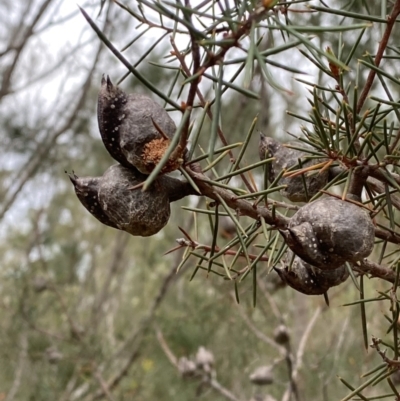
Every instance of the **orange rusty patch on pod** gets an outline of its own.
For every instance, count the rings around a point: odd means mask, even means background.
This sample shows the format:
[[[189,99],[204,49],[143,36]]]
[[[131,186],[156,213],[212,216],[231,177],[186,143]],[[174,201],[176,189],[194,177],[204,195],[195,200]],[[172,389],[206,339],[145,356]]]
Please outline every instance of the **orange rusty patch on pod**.
[[[146,166],[152,170],[161,160],[170,144],[170,141],[164,138],[157,138],[145,144],[142,154],[142,159]],[[179,168],[182,163],[182,158],[176,158],[174,159],[169,159],[161,171],[163,173],[171,172]]]

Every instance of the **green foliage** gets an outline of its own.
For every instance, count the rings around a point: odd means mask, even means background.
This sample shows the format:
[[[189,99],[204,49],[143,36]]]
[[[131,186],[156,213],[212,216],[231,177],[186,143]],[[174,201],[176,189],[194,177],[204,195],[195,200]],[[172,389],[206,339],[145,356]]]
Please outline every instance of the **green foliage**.
[[[56,69],[69,63],[68,55],[53,67],[65,79],[52,109],[40,108],[40,101],[23,101],[18,85],[30,58],[9,60],[16,47],[11,32],[33,23],[30,19],[10,30],[7,48],[0,56],[0,65],[5,77],[0,88],[0,114],[5,134],[0,175],[2,203],[0,217],[6,223],[0,239],[2,262],[0,293],[0,400],[96,400],[193,400],[254,400],[267,395],[284,400],[398,399],[399,302],[397,298],[400,266],[399,235],[400,135],[396,68],[400,54],[396,46],[400,2],[382,2],[381,6],[362,1],[318,3],[307,1],[229,1],[177,2],[140,0],[126,3],[101,1],[96,7],[82,7],[88,26],[101,39],[78,45],[81,66],[90,64],[85,76]],[[182,200],[173,205],[169,226],[152,238],[135,238],[100,224],[77,201],[64,170],[99,177],[114,161],[106,153],[98,133],[95,111],[98,82],[104,70],[128,92],[148,93],[164,105],[178,124],[176,143],[189,148],[190,157],[180,170],[204,196]],[[370,211],[375,223],[375,247],[370,257],[349,265],[353,278],[329,291],[330,309],[321,297],[308,297],[282,285],[275,271],[283,261],[289,219],[300,206],[282,196],[282,174],[306,178],[323,170],[331,172],[323,191],[344,199],[351,198]],[[259,131],[282,141],[297,140],[289,145],[306,153],[305,159],[270,180],[271,157],[259,162]],[[215,361],[209,371],[197,366],[194,377],[185,377],[177,361],[183,357],[194,361],[201,346],[211,351]],[[248,376],[259,366],[272,366],[274,384],[263,388],[251,383]],[[26,9],[50,28],[57,23],[41,19],[48,2],[36,3],[38,9]],[[275,330],[282,325],[289,331],[288,343],[277,344]],[[20,49],[45,31],[34,27]],[[304,163],[313,158],[323,161],[311,169]],[[100,54],[109,48],[113,58],[101,60]],[[176,251],[162,255],[177,245]]]

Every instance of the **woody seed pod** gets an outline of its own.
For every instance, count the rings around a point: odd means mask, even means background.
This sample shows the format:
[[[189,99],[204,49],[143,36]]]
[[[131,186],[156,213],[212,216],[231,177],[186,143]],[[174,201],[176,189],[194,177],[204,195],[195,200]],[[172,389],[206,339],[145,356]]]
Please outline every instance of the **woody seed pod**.
[[[102,223],[111,227],[126,231],[133,235],[147,236],[155,234],[168,222],[170,212],[169,203],[176,201],[186,196],[194,194],[198,195],[189,183],[166,175],[159,176],[150,188],[144,192],[139,188],[132,190],[134,186],[143,182],[147,177],[133,168],[126,168],[120,165],[114,165],[108,169],[102,177],[79,177],[74,174],[69,176],[79,200],[88,211]]]
[[[346,281],[349,276],[347,268],[343,265],[333,270],[322,270],[306,262],[289,250],[288,251],[282,260],[282,268],[277,268],[275,269],[283,281],[296,290],[304,294],[311,295],[321,295],[327,292],[329,288],[336,286]]]
[[[195,362],[191,360],[184,356],[179,358],[177,365],[178,370],[182,376],[182,377],[187,378],[189,378],[195,376],[197,368]]]
[[[114,228],[118,228],[114,222],[110,219],[101,207],[98,196],[98,192],[102,181],[102,177],[79,177],[74,173],[68,176],[74,186],[75,192],[78,198],[84,207],[98,220],[102,223],[106,225]]]
[[[157,103],[147,96],[140,94],[127,94],[117,87],[113,85],[109,77],[103,77],[98,99],[98,120],[101,136],[105,146],[112,157],[125,167],[134,167],[144,174],[150,174],[161,159],[169,145],[170,141],[176,130],[176,126],[166,111]],[[163,172],[174,171],[182,161],[178,160],[170,160],[164,168]],[[162,131],[163,135],[158,131],[157,127]]]
[[[327,197],[312,202],[300,208],[290,219],[288,230],[280,231],[291,250],[305,261],[324,270],[334,269],[347,262],[356,262],[368,256],[372,251],[374,243],[374,226],[366,210],[352,203],[332,197]]]
[[[299,158],[302,162],[302,168],[310,167],[316,164],[321,163],[323,159],[313,159],[305,160],[310,155],[305,152],[286,147],[280,142],[261,133],[259,145],[259,155],[261,160],[272,157],[276,159],[267,165],[269,181],[272,183],[282,170],[287,170],[299,164]],[[315,170],[304,173],[303,177],[300,175],[293,177],[284,177],[280,179],[278,185],[286,185],[287,187],[281,190],[281,194],[293,202],[306,202],[317,193],[322,188],[328,183],[328,171],[322,171]],[[299,142],[291,142],[288,144],[299,146],[306,148],[306,144],[299,144]],[[307,194],[304,185],[304,180],[307,188]]]
[[[128,232],[133,235],[146,236],[154,235],[166,225],[170,216],[169,198],[160,181],[156,180],[152,186],[143,192],[140,188],[132,190],[132,186],[139,184],[145,180],[146,176],[120,165],[112,166],[104,173],[98,194],[101,208],[114,224],[120,229]]]
[[[289,333],[287,328],[285,325],[281,324],[274,330],[274,341],[281,345],[288,343],[290,338],[289,335]]]
[[[196,365],[198,368],[202,369],[206,372],[209,372],[214,364],[214,356],[211,351],[207,350],[204,346],[200,346],[197,352],[195,357]]]

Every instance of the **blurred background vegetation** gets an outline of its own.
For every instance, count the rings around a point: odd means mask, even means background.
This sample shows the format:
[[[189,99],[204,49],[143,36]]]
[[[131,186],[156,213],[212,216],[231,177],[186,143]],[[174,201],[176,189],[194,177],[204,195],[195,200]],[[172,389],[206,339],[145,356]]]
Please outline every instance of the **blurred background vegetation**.
[[[257,304],[253,306],[253,282],[245,279],[238,287],[240,303],[236,301],[232,282],[201,270],[190,281],[197,262],[190,259],[177,273],[182,251],[164,255],[182,235],[178,227],[192,231],[195,224],[202,243],[211,244],[212,239],[208,219],[183,210],[182,205],[205,208],[210,201],[192,196],[173,204],[170,222],[161,232],[150,238],[133,237],[100,224],[79,204],[65,171],[74,171],[79,175],[101,175],[113,162],[101,142],[96,119],[96,102],[102,74],[107,73],[116,82],[127,72],[93,32],[74,3],[56,0],[3,0],[0,4],[0,144],[0,261],[0,400],[175,400],[341,400],[351,390],[338,379],[342,376],[354,389],[366,381],[361,375],[382,364],[382,358],[373,350],[365,351],[359,305],[343,307],[359,298],[359,292],[351,280],[330,291],[330,308],[326,306],[323,297],[309,297],[283,286],[266,262],[258,265]],[[291,70],[268,65],[269,77],[256,65],[247,88],[260,96],[254,100],[237,91],[228,91],[223,97],[221,124],[231,143],[242,141],[257,116],[257,129],[281,140],[290,138],[287,132],[299,135],[302,122],[286,113],[308,114],[310,106],[305,99],[313,88],[297,81],[293,77],[316,83],[325,82],[317,68],[294,47],[270,59],[304,71],[309,75],[294,74]],[[155,43],[154,48],[137,68],[156,86],[167,93],[176,77],[176,71],[158,67],[171,61],[169,36],[156,29],[148,31],[113,1],[88,1],[80,4],[120,50],[136,39],[123,53],[133,65]],[[359,24],[358,19],[311,11],[306,7],[309,2],[281,1],[289,8],[279,16],[283,23],[308,26]],[[386,333],[388,302],[368,304],[366,312],[369,333],[390,342],[394,335]],[[336,48],[342,44],[345,54],[354,44],[355,32],[314,32],[316,46]],[[349,12],[383,17],[390,11],[391,1],[373,5],[363,1],[331,2],[330,7],[341,5]],[[376,23],[361,37],[354,59],[368,52],[374,54],[382,33],[382,24]],[[390,283],[375,279],[365,281],[365,298],[373,298],[391,288]],[[386,394],[389,399],[394,399],[394,393],[386,380],[362,393],[369,399]],[[269,30],[261,45],[266,49],[283,45],[285,37],[278,31]],[[130,75],[120,84],[126,92],[152,93]],[[250,141],[243,161],[248,164],[258,160],[258,133]],[[255,385],[254,373],[260,366],[271,372],[265,386]],[[183,357],[195,362],[197,353],[198,366],[192,376],[182,371]],[[208,149],[210,122],[205,122],[199,142],[203,149]],[[220,245],[230,239],[229,224],[218,239]],[[384,66],[395,74],[397,60],[387,59]],[[263,179],[262,167],[253,172],[254,180],[260,184]],[[125,4],[140,13],[136,1]],[[214,88],[210,85],[204,92],[211,99]],[[393,376],[392,383],[399,388],[400,378]],[[208,362],[201,365],[199,358],[205,354]],[[171,112],[172,117],[179,123],[179,113]],[[367,75],[360,74],[359,88]],[[399,37],[396,27],[391,41]],[[273,199],[282,200],[277,192]]]

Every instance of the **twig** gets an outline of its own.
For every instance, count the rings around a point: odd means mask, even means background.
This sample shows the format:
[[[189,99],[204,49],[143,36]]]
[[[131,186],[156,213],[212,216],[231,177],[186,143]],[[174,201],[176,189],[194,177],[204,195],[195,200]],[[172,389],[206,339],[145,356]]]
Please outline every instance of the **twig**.
[[[41,5],[37,13],[30,24],[26,28],[20,41],[18,45],[14,45],[15,54],[13,59],[9,66],[3,71],[2,76],[2,82],[0,86],[0,100],[12,91],[10,87],[12,83],[12,77],[23,51],[24,47],[28,44],[30,37],[34,35],[34,29],[53,0],[45,0]],[[21,29],[25,24],[23,21],[20,26]],[[30,15],[28,13],[24,15]]]
[[[374,277],[380,278],[391,283],[394,283],[396,278],[396,272],[386,267],[382,266],[377,263],[364,259],[354,264],[353,265],[353,270],[366,274],[370,274]]]
[[[177,368],[178,368],[178,360],[169,347],[163,335],[163,334],[159,328],[157,328],[156,331],[156,336],[159,343],[161,347],[171,364]]]
[[[199,45],[196,37],[194,34],[193,29],[189,31],[190,36],[191,50],[193,62],[193,68],[192,66],[193,75],[196,75],[200,67],[201,58]],[[190,85],[185,107],[188,108],[189,106],[191,111],[192,110],[198,87],[200,80],[200,74],[190,83]],[[188,118],[182,133],[178,147],[182,153],[185,148],[186,148],[188,136],[189,134],[190,118]],[[188,11],[184,12],[185,19],[192,25],[192,20],[191,15]],[[189,9],[191,8],[189,0],[185,0],[185,6]]]
[[[230,208],[239,212],[239,214],[247,216],[257,220],[261,217],[263,217],[266,223],[273,226],[278,229],[286,230],[290,219],[278,214],[273,215],[268,208],[259,206],[255,207],[247,201],[242,199],[237,199],[228,191],[218,187],[213,186],[211,180],[201,173],[197,173],[187,167],[186,168],[189,174],[194,180],[203,195],[208,197],[217,201],[219,200],[218,196],[225,200],[225,201]],[[377,228],[375,230],[375,236],[395,244],[400,244],[400,235],[394,232]],[[380,273],[389,277],[392,273],[386,272],[385,274],[383,269]]]
[[[171,45],[173,48],[174,54],[177,58],[183,70],[187,77],[191,77],[192,75],[186,63],[184,58],[179,51],[173,39],[171,39]],[[207,103],[200,89],[197,84],[196,89],[196,93],[200,103],[201,107],[205,108]],[[218,124],[217,132],[223,146],[227,146],[228,142],[225,137],[220,126]],[[243,173],[239,175],[250,192],[254,192],[255,191]],[[206,112],[208,117],[212,121],[214,117],[212,111],[209,107]],[[234,160],[234,155],[231,149],[228,153],[231,159]],[[190,161],[187,163],[190,164]],[[239,166],[236,167],[239,168]]]
[[[379,44],[378,50],[376,54],[374,62],[375,66],[379,67],[381,61],[384,53],[388,44],[389,39],[393,28],[400,13],[400,0],[396,0],[390,15],[388,16],[386,28],[382,38]],[[375,69],[370,71],[365,85],[358,101],[356,111],[356,115],[360,112],[366,100],[373,83],[376,73]]]
[[[393,368],[399,371],[400,367],[400,361],[398,360],[391,359],[386,356],[386,350],[382,351],[379,346],[380,343],[381,345],[381,339],[372,336],[372,343],[369,347],[376,349],[376,350],[383,360],[387,364],[389,368]]]
[[[240,401],[240,399],[238,398],[232,393],[224,387],[216,380],[212,378],[207,382],[214,390],[215,390],[225,397],[226,398],[231,401]]]
[[[64,124],[54,132],[50,132],[53,127],[49,129],[49,134],[47,138],[39,143],[32,156],[18,172],[17,176],[19,180],[14,191],[10,190],[3,199],[2,206],[0,210],[0,220],[1,220],[17,198],[19,194],[28,182],[36,173],[43,162],[46,158],[45,156],[49,154],[57,139],[71,127],[79,115],[79,111],[83,109],[90,91],[89,90],[91,85],[92,77],[97,65],[101,52],[104,48],[100,42],[92,65],[82,86],[80,97],[71,111],[70,114]],[[108,21],[104,26],[109,26]],[[74,94],[74,98],[76,98],[76,94]]]
[[[291,382],[296,384],[299,372],[301,368],[305,349],[308,340],[312,330],[318,318],[322,312],[323,308],[319,306],[315,311],[306,328],[304,331],[297,350],[295,361],[292,372]],[[289,401],[292,390],[292,385],[291,388],[286,391],[281,401]]]
[[[218,195],[226,202],[229,207],[240,212],[241,215],[245,215],[254,219],[258,219],[262,216],[266,223],[281,229],[286,229],[289,219],[283,216],[277,214],[273,215],[267,208],[259,206],[255,207],[248,201],[241,199],[237,199],[228,191],[218,187],[213,186],[211,181],[202,173],[198,173],[187,167],[186,168],[189,174],[196,183],[196,184],[201,191],[203,195],[215,200],[219,201]]]
[[[115,401],[114,397],[113,397],[107,384],[104,380],[98,368],[96,368],[95,375],[95,376],[99,383],[101,387],[102,391],[109,401]]]
[[[236,302],[234,293],[230,293],[234,304],[237,308],[241,317],[246,324],[250,330],[258,339],[274,348],[275,349],[284,357],[286,353],[286,349],[278,344],[272,339],[267,336],[256,327],[251,321],[241,305]]]

